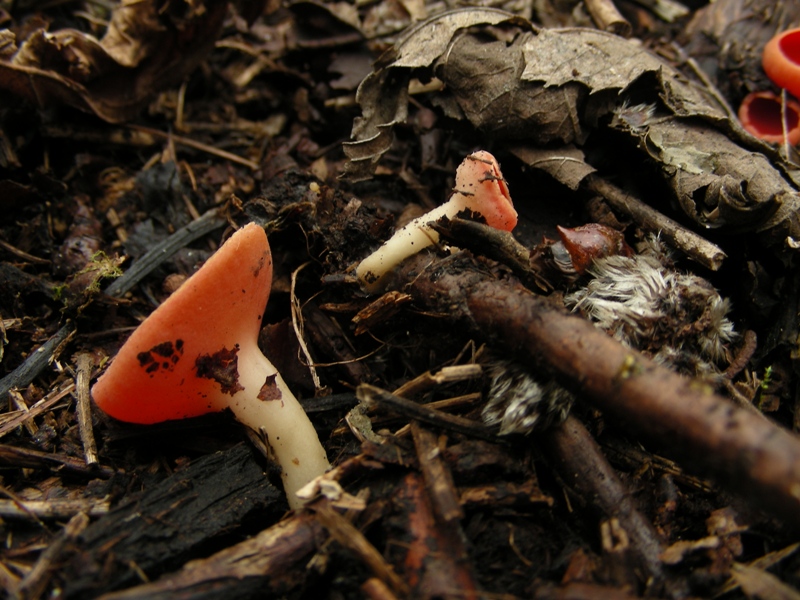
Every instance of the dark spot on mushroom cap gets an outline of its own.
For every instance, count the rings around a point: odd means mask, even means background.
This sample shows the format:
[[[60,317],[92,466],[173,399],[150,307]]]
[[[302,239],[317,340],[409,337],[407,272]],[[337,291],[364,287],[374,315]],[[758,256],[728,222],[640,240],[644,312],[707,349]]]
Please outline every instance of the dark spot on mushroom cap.
[[[151,348],[150,352],[157,354],[163,357],[169,357],[173,355],[176,351],[175,347],[171,341],[167,341],[157,345]]]
[[[276,382],[276,375],[274,374],[267,377],[257,396],[260,401],[267,401],[282,400],[282,393]]]
[[[142,352],[137,355],[137,359],[141,367],[145,367],[146,366],[154,361],[150,351]]]
[[[219,384],[222,392],[231,396],[244,389],[238,382],[238,359],[237,355],[239,348],[238,344],[232,349],[223,348],[213,354],[199,355],[195,361],[195,367],[198,377],[211,379]]]
[[[141,367],[148,373],[152,375],[160,369],[164,369],[169,371],[173,371],[175,366],[179,361],[183,353],[183,340],[178,339],[174,343],[170,341],[161,342],[148,350],[137,354],[137,359]],[[169,360],[161,360],[165,358]]]
[[[265,253],[260,259],[258,263],[253,270],[254,277],[258,277],[261,270],[265,265],[267,262],[267,256]]]

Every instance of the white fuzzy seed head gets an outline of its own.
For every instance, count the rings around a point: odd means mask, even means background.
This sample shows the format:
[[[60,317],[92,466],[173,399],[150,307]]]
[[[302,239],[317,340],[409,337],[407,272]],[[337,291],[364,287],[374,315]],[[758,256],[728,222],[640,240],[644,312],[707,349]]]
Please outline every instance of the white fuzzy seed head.
[[[516,362],[505,360],[491,360],[487,366],[487,371],[490,378],[488,401],[482,412],[482,419],[485,424],[499,427],[499,435],[518,434],[527,434],[536,429],[541,430],[563,421],[567,416],[574,402],[573,395],[557,383],[544,377],[539,378],[530,370]]]
[[[682,363],[676,358],[682,354],[692,358],[682,362],[695,365],[698,373],[714,371],[713,365],[725,361],[727,345],[736,338],[733,325],[727,317],[730,306],[706,280],[665,267],[659,259],[667,256],[657,241],[651,241],[645,253],[630,257],[614,256],[597,260],[588,270],[592,278],[585,286],[564,297],[567,306],[586,315],[598,326],[628,346],[645,351],[657,360],[680,367]]]

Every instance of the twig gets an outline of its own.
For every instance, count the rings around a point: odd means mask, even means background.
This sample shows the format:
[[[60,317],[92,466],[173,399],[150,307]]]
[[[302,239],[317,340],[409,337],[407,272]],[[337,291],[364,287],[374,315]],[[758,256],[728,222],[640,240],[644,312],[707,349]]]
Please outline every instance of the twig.
[[[46,265],[50,265],[52,261],[38,257],[25,252],[8,243],[3,240],[0,240],[0,247],[24,260],[35,264]]]
[[[11,401],[17,410],[24,414],[28,413],[29,409],[22,395],[17,390],[13,389],[8,392]],[[30,419],[25,419],[24,426],[32,437],[39,430],[34,421]]]
[[[677,19],[686,15],[691,11],[683,4],[675,0],[634,0],[634,2],[650,9],[664,21],[671,23]]]
[[[25,361],[0,381],[0,402],[4,401],[11,389],[27,387],[49,364],[57,348],[75,332],[75,324],[70,321],[65,325],[51,338],[31,353]],[[0,428],[0,438],[3,433],[3,428]]]
[[[142,256],[120,277],[110,284],[106,289],[105,294],[111,297],[120,297],[134,287],[154,269],[174,255],[178,251],[199,238],[225,225],[226,221],[219,209],[211,209],[205,213],[198,219],[179,229]]]
[[[312,263],[307,261],[294,270],[291,275],[290,298],[292,324],[296,339],[305,358],[306,364],[314,385],[315,392],[319,393],[323,387],[321,381],[317,372],[314,360],[310,353],[308,346],[305,340],[304,329],[304,323],[302,311],[302,306],[296,294],[296,289],[297,277],[301,270]]]
[[[68,395],[74,390],[74,382],[69,381],[47,395],[32,406],[25,412],[21,411],[19,415],[7,421],[0,426],[0,438],[21,425],[25,424],[27,420],[35,417],[50,409],[54,405]]]
[[[419,426],[418,422],[411,421],[411,431],[424,480],[435,510],[440,519],[446,523],[458,523],[464,516],[455,487],[451,472],[442,459],[442,450],[439,446],[437,436]]]
[[[659,556],[661,549],[656,530],[637,508],[633,499],[591,435],[577,418],[570,416],[566,421],[545,433],[544,439],[550,455],[555,462],[562,479],[586,501],[596,505],[607,518],[617,518],[628,535],[637,565],[643,572],[645,582],[651,578],[657,583],[665,579]]]
[[[638,600],[640,596],[631,592],[627,589],[609,585],[603,585],[592,583],[585,583],[574,581],[559,586],[548,584],[543,585],[537,588],[533,596],[534,600]]]
[[[493,431],[480,423],[461,417],[444,413],[402,398],[380,388],[367,384],[362,384],[356,389],[356,394],[359,400],[368,404],[378,403],[390,410],[411,419],[415,419],[432,425],[473,437],[497,443],[499,438]]]
[[[754,354],[757,348],[757,338],[756,333],[752,330],[746,330],[743,335],[743,342],[740,349],[731,361],[723,375],[730,381],[745,368]]]
[[[82,352],[77,355],[76,364],[76,379],[75,394],[77,398],[77,417],[79,430],[84,452],[85,463],[90,466],[98,463],[97,449],[92,426],[90,391],[90,382],[94,361],[90,353]]]
[[[361,586],[362,593],[370,600],[396,600],[399,598],[390,589],[389,587],[378,578],[372,577],[365,581]]]
[[[256,163],[233,153],[222,150],[201,142],[182,136],[164,132],[156,129],[133,124],[129,124],[128,128],[134,131],[146,134],[204,152],[235,163],[248,167],[253,170],[257,170],[260,166]]]
[[[404,267],[403,280],[411,282],[406,289],[419,304],[470,324],[484,337],[495,342],[518,361],[549,365],[564,385],[580,391],[585,399],[627,428],[629,432],[659,445],[684,458],[686,466],[711,473],[718,482],[752,500],[755,506],[773,513],[794,526],[800,525],[800,440],[782,428],[732,404],[729,400],[703,389],[691,380],[651,361],[639,353],[627,348],[582,318],[566,314],[547,299],[535,295],[515,282],[497,279],[477,265],[472,257],[463,252],[431,263],[429,256],[410,259]]]
[[[9,590],[14,590],[22,579],[15,573],[10,570],[4,563],[0,563],[0,589]]]
[[[106,499],[97,500],[83,499],[53,499],[40,501],[10,500],[0,500],[0,517],[5,518],[29,519],[33,517],[40,519],[53,519],[60,520],[70,518],[79,513],[84,513],[91,517],[97,517],[108,513],[111,503]]]
[[[589,175],[584,180],[584,185],[590,190],[600,195],[615,209],[631,217],[637,224],[651,231],[659,232],[677,248],[683,252],[690,258],[710,269],[715,271],[720,268],[726,255],[721,248],[695,233],[687,229],[678,223],[607,181],[595,175]]]
[[[393,391],[395,395],[405,398],[413,398],[418,396],[429,390],[448,383],[454,383],[478,379],[483,375],[483,369],[481,365],[474,363],[469,364],[445,366],[435,372],[427,371],[408,381]]]
[[[109,467],[103,467],[96,464],[87,466],[83,460],[65,455],[49,453],[3,444],[0,448],[0,466],[19,468],[51,469],[55,471],[88,477],[107,479],[114,475],[115,470]],[[62,395],[67,395],[71,389]]]
[[[391,565],[387,563],[381,554],[352,523],[333,509],[325,502],[321,502],[314,507],[316,518],[334,539],[345,548],[355,555],[372,571],[373,575],[388,585],[393,592],[401,596],[408,596],[409,591],[407,585],[395,572]]]
[[[585,7],[597,27],[602,30],[627,38],[631,36],[632,28],[630,23],[619,11],[612,0],[584,0]]]
[[[59,560],[63,552],[67,550],[70,541],[74,540],[86,527],[90,518],[82,512],[72,517],[41,554],[33,568],[18,585],[15,591],[15,597],[20,599],[39,598],[43,593],[48,583],[48,572]]]
[[[410,472],[403,479],[402,484],[393,495],[398,506],[405,508],[404,515],[397,516],[406,520],[404,526],[406,555],[403,561],[406,580],[413,583],[412,598],[439,598],[465,600],[475,600],[480,597],[473,568],[470,562],[459,521],[446,522],[436,518],[431,503],[430,494],[425,480],[418,473]]]

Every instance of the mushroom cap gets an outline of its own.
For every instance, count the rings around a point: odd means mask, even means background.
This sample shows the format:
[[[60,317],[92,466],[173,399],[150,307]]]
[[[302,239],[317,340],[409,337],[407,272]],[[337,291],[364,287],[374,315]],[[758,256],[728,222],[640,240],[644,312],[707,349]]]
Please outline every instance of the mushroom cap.
[[[509,191],[497,161],[493,155],[486,151],[477,151],[466,158],[457,169],[455,181],[455,190],[466,197],[466,204],[469,209],[481,214],[489,226],[506,231],[512,231],[517,224],[518,216],[513,206]]]
[[[762,56],[762,66],[768,77],[778,86],[785,89],[796,97],[800,99],[800,27],[782,32],[773,37],[765,46]]]
[[[271,287],[273,267],[271,253],[266,234],[260,226],[252,223],[239,230],[192,276],[141,324],[122,347],[110,366],[93,387],[92,394],[97,405],[108,415],[122,421],[144,424],[191,417],[222,410],[227,406],[226,395],[232,397],[239,389],[237,365],[239,352],[258,352],[257,338]]]
[[[782,120],[781,98],[770,91],[757,91],[749,94],[743,99],[738,111],[738,117],[743,127],[754,136],[769,143],[783,143],[784,139]],[[786,135],[790,144],[795,145],[800,142],[800,104],[788,98],[785,105],[786,125]]]

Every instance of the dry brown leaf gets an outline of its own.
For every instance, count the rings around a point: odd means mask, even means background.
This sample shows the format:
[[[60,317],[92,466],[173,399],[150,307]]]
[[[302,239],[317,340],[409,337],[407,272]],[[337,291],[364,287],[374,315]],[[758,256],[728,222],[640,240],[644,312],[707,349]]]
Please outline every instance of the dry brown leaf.
[[[565,146],[557,149],[543,148],[536,148],[529,145],[521,144],[511,146],[507,148],[522,161],[533,168],[546,172],[556,180],[573,190],[577,190],[585,177],[597,171],[586,162],[584,154],[581,150],[573,145]]]
[[[351,142],[344,145],[349,160],[343,177],[354,180],[370,178],[381,155],[391,147],[394,126],[407,118],[408,85],[411,78],[438,77],[445,85],[433,100],[449,117],[467,120],[490,140],[515,141],[514,154],[531,157],[529,165],[546,171],[574,190],[593,169],[577,151],[592,131],[607,124],[630,137],[641,148],[643,161],[655,161],[682,210],[696,223],[704,227],[755,231],[770,230],[779,240],[800,235],[800,224],[796,216],[800,201],[796,190],[761,151],[765,148],[756,141],[733,138],[736,128],[713,95],[636,42],[605,32],[581,28],[542,30],[513,15],[494,9],[461,9],[436,16],[416,26],[377,62],[377,69],[363,81],[356,96],[364,113],[354,124]]]
[[[177,83],[201,61],[213,47],[227,11],[227,2],[190,2],[179,0],[124,0],[114,12],[106,34],[100,41],[81,31],[65,29],[50,33],[42,29],[35,30],[23,40],[17,40],[12,31],[0,30],[0,87],[41,106],[62,103],[90,112],[109,122],[122,122],[132,117],[161,89]]]

